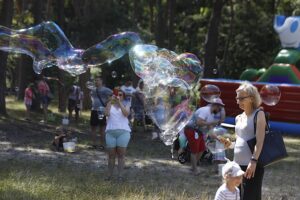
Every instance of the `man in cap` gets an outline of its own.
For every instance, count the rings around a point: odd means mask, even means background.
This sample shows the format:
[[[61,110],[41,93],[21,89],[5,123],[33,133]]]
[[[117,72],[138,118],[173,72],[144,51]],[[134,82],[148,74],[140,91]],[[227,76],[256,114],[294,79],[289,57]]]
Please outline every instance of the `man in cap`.
[[[220,98],[213,98],[208,105],[200,108],[195,112],[191,120],[184,130],[184,133],[188,141],[189,146],[191,151],[191,159],[192,171],[195,175],[199,174],[197,167],[197,163],[199,160],[202,154],[206,149],[205,144],[205,139],[204,134],[208,132],[213,127],[221,124],[225,120],[225,115],[224,104]]]

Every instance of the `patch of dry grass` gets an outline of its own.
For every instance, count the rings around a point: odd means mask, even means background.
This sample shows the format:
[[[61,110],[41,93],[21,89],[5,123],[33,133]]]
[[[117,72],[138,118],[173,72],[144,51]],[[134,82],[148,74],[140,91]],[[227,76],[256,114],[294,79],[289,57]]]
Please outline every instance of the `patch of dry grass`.
[[[22,105],[14,106],[17,102],[8,102],[9,113],[12,117],[8,120],[3,118],[0,122],[0,146],[6,144],[8,148],[0,148],[0,199],[10,200],[27,199],[25,200],[50,199],[68,200],[73,199],[152,199],[156,200],[165,199],[174,199],[178,200],[189,199],[198,199],[209,200],[214,198],[215,193],[221,182],[221,177],[217,176],[214,165],[200,165],[201,175],[196,177],[190,174],[188,165],[182,165],[170,158],[170,149],[158,141],[151,141],[149,132],[134,132],[129,146],[126,160],[127,166],[125,170],[126,176],[126,181],[121,183],[116,180],[109,182],[104,181],[106,170],[106,156],[103,152],[88,150],[84,144],[88,143],[87,133],[89,128],[85,122],[88,118],[88,112],[84,115],[80,125],[76,127],[80,145],[79,151],[74,154],[59,153],[49,150],[49,143],[55,127],[55,123],[46,127],[22,121],[18,116],[23,112]],[[263,186],[263,198],[272,200],[283,199],[295,200],[300,198],[299,188],[300,176],[300,138],[285,137],[289,158],[266,168]]]

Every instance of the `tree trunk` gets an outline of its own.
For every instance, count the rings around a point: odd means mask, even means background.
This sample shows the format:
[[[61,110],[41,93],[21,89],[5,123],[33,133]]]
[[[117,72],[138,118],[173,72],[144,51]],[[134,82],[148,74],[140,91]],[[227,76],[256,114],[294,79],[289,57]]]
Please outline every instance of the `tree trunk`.
[[[21,58],[21,64],[17,67],[19,67],[19,79],[18,77],[19,83],[19,89],[18,98],[19,100],[23,99],[25,89],[28,84],[34,80],[31,78],[35,76],[35,74],[33,70],[33,63],[32,58],[26,55],[22,55]],[[43,1],[38,0],[34,0],[33,3],[32,11],[34,19],[34,24],[32,25],[36,25],[42,22],[43,20],[42,16],[43,12]],[[34,105],[33,108],[37,108],[39,107]]]
[[[58,108],[59,112],[66,112],[68,92],[66,92],[66,90],[65,86],[58,83],[58,98],[59,96]],[[58,25],[63,28],[65,24],[64,18],[65,20],[64,5],[64,1],[58,0],[56,0],[57,19]],[[63,84],[65,80],[65,76],[64,71],[63,71],[58,68],[58,78]]]
[[[206,43],[205,44],[205,57],[204,66],[205,64],[204,73],[204,77],[209,78],[213,78],[218,76],[218,67],[216,61],[217,50],[218,44],[218,31],[219,25],[221,18],[222,9],[224,5],[224,0],[215,0],[213,4],[213,12],[210,21],[209,26]]]
[[[0,61],[1,59],[0,66],[0,115],[5,115],[7,114],[6,109],[5,95],[6,91],[6,73],[7,57],[7,53],[1,52],[0,53]],[[12,22],[13,12],[14,2],[10,0],[3,0],[2,3],[2,7],[0,15],[0,24],[7,27],[11,27]]]
[[[150,32],[153,33],[154,31],[154,1],[150,0],[149,2],[148,0],[149,5],[150,15]]]
[[[156,0],[157,15],[156,22],[156,31],[155,38],[157,46],[163,47],[164,45],[164,34],[163,29],[164,31],[163,24],[163,9],[162,0]]]
[[[229,32],[227,38],[227,39],[224,50],[222,62],[222,69],[220,69],[219,75],[220,77],[224,77],[225,73],[228,63],[228,57],[230,44],[233,36],[233,30],[234,14],[233,1],[231,0],[229,0],[230,8],[230,21]]]
[[[169,20],[168,29],[168,49],[173,50],[174,50],[174,21],[176,5],[176,0],[168,0],[168,22]]]

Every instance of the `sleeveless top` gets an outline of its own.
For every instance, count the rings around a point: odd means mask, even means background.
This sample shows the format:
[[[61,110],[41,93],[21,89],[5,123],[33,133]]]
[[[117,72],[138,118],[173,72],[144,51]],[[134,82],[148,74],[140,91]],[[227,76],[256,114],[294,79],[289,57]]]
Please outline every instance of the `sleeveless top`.
[[[255,137],[254,130],[254,116],[258,109],[257,109],[253,111],[253,113],[249,116],[247,116],[244,112],[236,117],[235,122],[236,126],[235,124],[236,141],[234,149],[234,161],[238,163],[239,165],[246,166],[248,165],[251,159],[252,155],[251,151],[247,143],[247,141]]]
[[[118,129],[125,130],[131,132],[131,130],[129,126],[129,122],[128,118],[124,116],[120,107],[116,107],[112,105],[110,110],[110,114],[108,118],[107,119],[106,131],[110,130],[114,130]]]

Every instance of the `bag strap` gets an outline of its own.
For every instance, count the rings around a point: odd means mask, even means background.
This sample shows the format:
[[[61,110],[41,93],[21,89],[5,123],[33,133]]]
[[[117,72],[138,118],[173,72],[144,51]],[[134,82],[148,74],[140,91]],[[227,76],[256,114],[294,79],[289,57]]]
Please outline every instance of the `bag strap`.
[[[96,94],[101,103],[104,107],[106,106],[103,101],[101,97],[98,92],[98,88],[96,88]]]
[[[257,119],[258,112],[262,111],[263,112],[265,113],[266,125],[266,131],[269,131],[270,129],[269,122],[267,121],[269,121],[265,112],[263,111],[265,110],[259,109],[258,109],[255,114],[254,117],[253,122],[254,120],[254,135],[256,135],[256,131]]]

